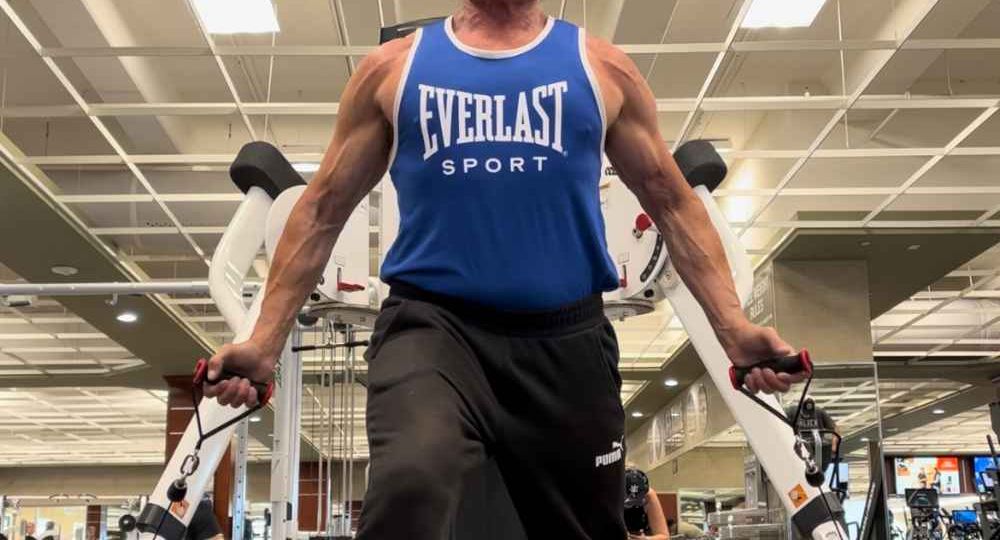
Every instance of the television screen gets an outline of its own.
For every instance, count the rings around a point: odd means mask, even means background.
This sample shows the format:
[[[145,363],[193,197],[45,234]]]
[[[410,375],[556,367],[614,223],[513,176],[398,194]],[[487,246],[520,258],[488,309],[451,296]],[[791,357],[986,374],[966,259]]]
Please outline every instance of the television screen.
[[[895,492],[902,495],[908,489],[934,489],[943,494],[960,494],[958,459],[954,457],[917,457],[895,458]]]
[[[975,480],[977,491],[981,492],[992,487],[989,477],[983,474],[986,470],[995,468],[995,465],[991,457],[987,456],[978,456],[973,458],[973,467]]]
[[[939,499],[937,490],[930,488],[907,488],[905,491],[905,498],[907,507],[913,509],[917,508],[922,509],[935,509],[939,507]]]
[[[975,510],[956,510],[952,512],[952,517],[953,521],[957,524],[973,524],[977,523],[977,516]]]

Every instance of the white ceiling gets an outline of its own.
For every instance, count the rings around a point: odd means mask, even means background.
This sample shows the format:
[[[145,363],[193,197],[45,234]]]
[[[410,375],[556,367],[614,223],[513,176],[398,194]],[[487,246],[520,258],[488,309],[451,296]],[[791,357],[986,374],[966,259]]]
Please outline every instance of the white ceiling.
[[[875,400],[876,394],[874,380],[849,379],[818,379],[814,381],[809,393],[818,406],[830,414],[837,426],[838,433],[845,438],[854,435],[875,423],[880,416],[885,419],[914,411],[967,389],[969,385],[943,379],[913,380],[880,380],[878,390],[879,398],[878,409]],[[907,431],[883,431],[883,451],[889,455],[936,454],[987,454],[989,450],[985,436],[992,432],[988,407],[984,406],[955,414],[945,411],[941,419]],[[863,493],[867,488],[867,450],[863,447],[843,457],[851,462],[851,490]],[[707,446],[726,447],[746,447],[746,438],[738,425],[712,438]],[[783,398],[784,404],[797,404],[803,385],[799,385]]]
[[[0,306],[0,374],[5,377],[41,375],[56,377],[111,375],[142,367],[145,363],[135,357],[127,350],[53,300],[49,299],[36,299],[31,306],[16,308]],[[7,281],[16,280],[18,276],[0,264],[0,279]]]
[[[639,64],[657,96],[664,137],[670,142],[704,137],[717,140],[732,172],[715,196],[756,260],[766,257],[792,227],[1000,227],[1000,115],[995,114],[1000,96],[1000,0],[829,0],[811,29],[733,31],[743,0],[546,0],[543,7],[623,46]],[[53,200],[69,209],[140,276],[159,279],[205,279],[210,255],[241,198],[225,173],[238,147],[255,137],[271,140],[297,161],[317,161],[329,138],[338,99],[355,60],[376,43],[378,25],[448,13],[455,1],[277,0],[280,34],[205,38],[185,0],[0,0],[1,8],[17,17],[1,16],[0,150],[17,162]],[[872,323],[878,354],[910,358],[964,354],[997,360],[1000,349],[1000,250],[995,248]],[[44,298],[38,308],[0,313],[0,345],[5,369],[64,356],[98,370],[132,365],[136,360]],[[668,307],[615,325],[621,341],[623,371],[657,369],[686,339]],[[203,296],[172,297],[170,301],[196,330],[219,344],[231,336],[216,308]],[[320,370],[321,356],[305,357],[306,372]],[[644,383],[627,381],[622,397],[628,400]],[[357,448],[364,448],[363,425],[353,426]],[[24,353],[24,346],[51,352]]]
[[[0,462],[5,466],[70,464],[82,465],[101,464],[157,464],[163,462],[166,435],[167,391],[108,387],[21,388],[0,388]],[[269,449],[252,438],[248,449],[252,460],[269,458]]]

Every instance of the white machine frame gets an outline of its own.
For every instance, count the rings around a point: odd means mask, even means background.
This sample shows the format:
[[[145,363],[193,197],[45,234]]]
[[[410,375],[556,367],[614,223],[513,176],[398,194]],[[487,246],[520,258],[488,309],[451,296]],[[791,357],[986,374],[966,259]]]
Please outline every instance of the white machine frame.
[[[221,314],[235,334],[234,342],[241,342],[249,338],[258,316],[264,288],[259,288],[248,307],[243,296],[247,274],[265,240],[266,218],[274,200],[261,187],[251,187],[233,217],[214,254],[209,274],[209,291]],[[274,404],[274,443],[271,467],[272,538],[288,538],[287,531],[297,531],[297,506],[299,446],[298,428],[301,372],[286,346],[281,358],[282,367]],[[157,528],[163,536],[162,524],[175,519],[186,528],[222,456],[229,447],[235,425],[204,441],[199,453],[200,465],[187,479],[187,492],[183,503],[170,503],[166,493],[172,482],[179,477],[182,464],[200,436],[196,424],[193,420],[186,429],[140,517],[140,526],[152,527],[143,531],[141,538],[153,538]],[[215,399],[203,399],[197,409],[204,426],[209,429],[245,412],[245,408],[235,409],[219,405]]]
[[[794,522],[796,514],[823,501],[823,493],[805,481],[805,464],[794,452],[795,437],[790,427],[760,408],[732,386],[727,373],[731,364],[701,307],[675,271],[655,227],[637,232],[634,222],[642,212],[637,201],[616,178],[608,178],[603,202],[611,255],[628,281],[618,290],[605,295],[606,304],[617,319],[651,310],[653,301],[669,301],[706,368],[762,464]],[[209,279],[212,296],[236,336],[234,343],[247,339],[255,324],[264,290],[258,292],[247,309],[242,294],[246,274],[262,244],[271,255],[293,205],[302,189],[291,188],[273,201],[261,188],[251,188],[223,236],[212,262]],[[272,539],[291,539],[297,536],[298,442],[301,372],[286,346],[275,408],[274,454],[272,460]],[[368,204],[359,207],[339,241],[318,291],[329,300],[368,309],[385,294],[384,288],[368,281]],[[748,301],[753,285],[753,272],[747,254],[706,187],[695,188],[723,242],[742,303]],[[204,442],[199,470],[189,478],[186,501],[195,506],[229,443],[234,427]],[[193,422],[187,429],[151,497],[150,504],[168,509],[166,489],[177,476],[183,459],[199,436]],[[381,217],[383,253],[395,236],[398,220],[391,181],[382,182]],[[814,540],[848,538],[835,518],[811,517],[808,527]],[[198,407],[204,424],[216,425],[244,411],[218,405],[214,399],[204,399]],[[767,403],[781,409],[775,396],[760,396]],[[191,515],[171,513],[186,527]],[[143,534],[144,540],[153,540],[151,530]],[[366,291],[358,290],[354,284],[367,284]]]

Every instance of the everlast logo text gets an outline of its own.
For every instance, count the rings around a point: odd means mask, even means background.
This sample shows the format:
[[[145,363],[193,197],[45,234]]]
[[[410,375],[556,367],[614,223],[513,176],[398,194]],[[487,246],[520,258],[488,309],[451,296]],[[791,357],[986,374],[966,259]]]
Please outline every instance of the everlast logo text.
[[[440,151],[457,146],[488,142],[497,143],[520,143],[546,148],[561,154],[567,153],[563,145],[563,129],[564,95],[570,90],[567,81],[558,81],[520,92],[508,102],[508,96],[479,94],[421,84],[419,86],[419,119],[424,148],[423,159],[428,160]],[[543,171],[548,157],[543,155],[526,155],[502,158],[494,157],[451,159],[442,160],[442,173],[447,176],[481,170],[493,174],[501,172],[520,173],[527,171]]]

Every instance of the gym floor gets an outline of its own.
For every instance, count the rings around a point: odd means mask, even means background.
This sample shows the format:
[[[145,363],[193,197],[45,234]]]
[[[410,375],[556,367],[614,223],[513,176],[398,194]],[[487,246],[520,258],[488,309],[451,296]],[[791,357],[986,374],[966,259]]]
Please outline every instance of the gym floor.
[[[991,425],[989,407],[1000,362],[1000,0],[543,0],[543,9],[619,46],[635,61],[654,91],[665,145],[703,138],[713,143],[729,167],[728,177],[712,195],[749,255],[759,282],[754,301],[762,321],[821,342],[819,350],[850,351],[819,372],[808,393],[834,420],[842,440],[848,520],[860,521],[875,462],[888,471],[888,505],[901,532],[910,526],[903,490],[930,482],[940,489],[942,509],[972,509]],[[190,397],[182,391],[194,361],[235,337],[205,288],[211,258],[244,196],[228,177],[229,166],[243,143],[263,139],[277,146],[307,180],[316,169],[330,138],[341,94],[358,61],[378,45],[380,28],[452,12],[459,0],[261,0],[279,31],[218,30],[201,6],[214,0],[0,0],[0,285],[60,283],[174,283],[175,290],[162,294],[5,295],[0,310],[0,531],[10,540],[40,539],[51,522],[63,540],[116,536],[121,515],[137,514],[190,415]],[[673,519],[709,532],[712,513],[745,506],[745,436],[725,410],[668,302],[658,302],[651,313],[612,321],[619,339],[630,465],[645,469]],[[300,531],[326,529],[323,506],[350,492],[355,512],[364,491],[367,456],[363,346],[351,370],[344,352],[312,351],[298,354],[303,373],[301,435]],[[264,409],[248,426],[246,511],[254,538],[265,538],[274,414]],[[818,313],[814,325],[849,320],[825,339],[782,316],[781,292],[859,311]],[[788,263],[851,264],[856,280],[820,272],[828,296],[793,291],[795,283],[776,268]],[[384,245],[381,187],[369,197],[368,275],[377,277]],[[323,323],[300,329],[303,345],[329,342],[333,327]],[[250,292],[267,278],[267,262],[261,249],[246,280]],[[270,24],[232,11],[218,24]],[[804,391],[799,384],[785,399],[793,404]]]

